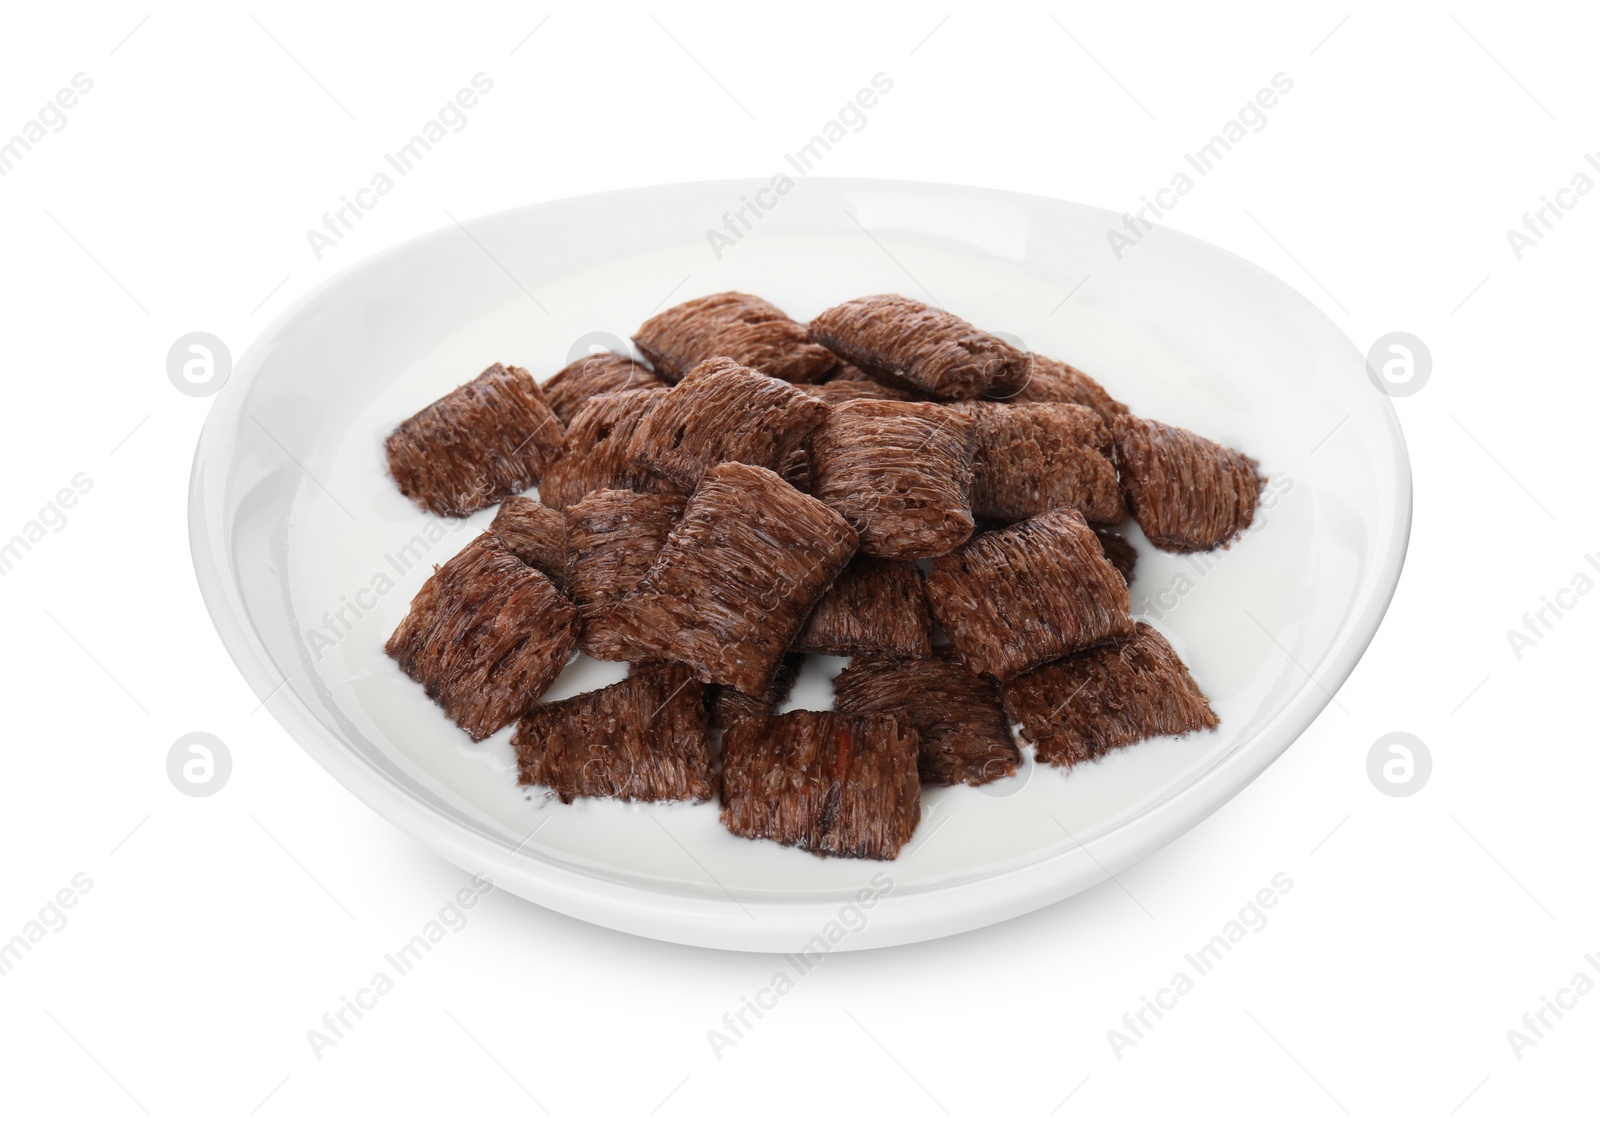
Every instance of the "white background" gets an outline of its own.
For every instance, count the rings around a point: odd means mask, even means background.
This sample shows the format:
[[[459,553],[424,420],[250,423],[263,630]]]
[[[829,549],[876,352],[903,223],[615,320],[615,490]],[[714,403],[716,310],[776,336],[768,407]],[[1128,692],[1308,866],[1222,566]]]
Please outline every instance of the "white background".
[[[1242,1125],[1500,1125],[1592,1115],[1600,993],[1589,995],[1518,1059],[1506,1037],[1600,951],[1593,715],[1600,596],[1589,595],[1519,658],[1506,634],[1600,555],[1592,503],[1598,193],[1585,198],[1518,260],[1505,236],[1600,150],[1594,15],[1585,6],[1458,4],[1027,5],[570,6],[36,5],[8,9],[0,42],[0,138],[19,128],[79,71],[94,88],[0,183],[5,359],[0,542],[19,532],[79,472],[94,486],[0,584],[9,733],[0,810],[0,936],[10,937],[80,872],[94,887],[0,982],[0,1105],[19,1128],[79,1118],[101,1125],[517,1125],[627,1118],[705,1124],[1017,1119],[1152,1125],[1196,1118]],[[1397,402],[1416,471],[1416,519],[1408,564],[1389,617],[1337,701],[1247,792],[1172,846],[1081,897],[1010,923],[931,944],[830,958],[719,1061],[705,1034],[772,977],[782,960],[670,946],[614,934],[497,894],[320,1061],[305,1037],[467,880],[360,806],[292,744],[244,685],[214,636],[194,584],[184,524],[188,463],[208,404],[173,389],[163,359],[179,334],[205,329],[241,352],[286,304],[336,271],[413,234],[525,203],[634,184],[768,174],[879,70],[895,89],[828,159],[827,175],[942,179],[1135,208],[1278,71],[1295,89],[1167,221],[1262,264],[1310,297],[1364,349],[1383,332],[1406,329],[1431,346],[1435,371],[1422,392]],[[495,86],[447,141],[319,262],[304,235],[477,71]],[[1295,884],[1258,932],[1119,1060],[1106,1035],[1277,872]],[[212,798],[184,797],[166,779],[168,746],[196,729],[222,736],[235,758],[231,780]],[[1433,775],[1413,797],[1388,798],[1367,780],[1368,747],[1399,729],[1432,749]]]

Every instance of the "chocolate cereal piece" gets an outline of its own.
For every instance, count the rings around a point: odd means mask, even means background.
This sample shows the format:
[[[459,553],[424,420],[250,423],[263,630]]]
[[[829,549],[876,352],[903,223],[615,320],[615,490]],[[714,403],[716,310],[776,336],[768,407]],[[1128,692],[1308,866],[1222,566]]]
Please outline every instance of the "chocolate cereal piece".
[[[898,657],[927,657],[933,654],[931,640],[932,620],[927,603],[922,573],[914,563],[857,556],[842,572],[812,612],[793,647],[798,652],[844,656],[871,655]]]
[[[567,432],[564,454],[548,473],[540,487],[540,500],[549,506],[562,510],[580,501],[589,492],[602,489],[659,490],[662,485],[658,476],[629,464],[628,448],[635,431],[666,395],[667,389],[640,389],[627,392],[594,396],[584,403]]]
[[[969,502],[976,431],[974,408],[933,403],[856,400],[833,408],[811,443],[813,492],[847,519],[860,534],[863,553],[878,557],[909,560],[946,554],[966,541],[975,527]]]
[[[808,614],[856,550],[857,538],[848,523],[826,505],[796,490],[768,469],[727,462],[706,473],[660,555],[630,598],[616,607],[615,621],[622,637],[657,657],[689,663],[703,682],[731,686],[749,695],[762,695]]]
[[[1095,534],[1100,543],[1102,551],[1130,586],[1134,578],[1138,553],[1126,537],[1117,531],[1097,528]]]
[[[966,400],[986,395],[1005,396],[1028,384],[1029,354],[945,311],[899,295],[878,295],[850,300],[823,312],[809,325],[812,338],[874,378],[945,400]]]
[[[562,454],[564,429],[531,374],[521,368],[495,363],[473,379],[402,422],[384,442],[389,470],[402,493],[428,510],[445,516],[465,516],[535,485]]]
[[[775,714],[788,698],[797,680],[805,656],[798,653],[789,653],[780,663],[765,693],[759,696],[748,695],[733,688],[714,685],[707,686],[708,707],[713,726],[725,729],[741,718],[764,718]]]
[[[723,743],[722,821],[736,835],[801,847],[819,855],[893,860],[914,831],[920,815],[916,733],[901,715],[851,719],[837,713],[796,710],[769,718],[739,720],[728,730]]]
[[[1077,509],[1092,523],[1116,524],[1125,517],[1122,492],[1111,457],[1112,435],[1093,410],[1074,404],[1023,404],[986,403],[977,406],[977,442],[974,455],[972,511],[979,518],[1011,523],[1066,505]]]
[[[1004,681],[1044,662],[1133,633],[1127,584],[1102,552],[1098,539],[1075,510],[1062,508],[1001,530],[981,534],[955,553],[936,560],[926,585],[934,614],[972,671]]]
[[[578,631],[578,613],[544,573],[521,562],[494,532],[484,532],[427,578],[384,649],[408,676],[417,681],[457,724],[477,742],[510,723],[532,706],[555,679],[569,659]]]
[[[565,804],[577,797],[601,797],[632,801],[709,801],[715,796],[711,743],[702,687],[683,664],[634,665],[626,679],[591,692],[535,706],[521,721],[511,742],[517,753],[520,785],[547,787]]]
[[[957,659],[947,657],[911,659],[857,657],[835,679],[835,710],[850,716],[872,717],[902,712],[920,737],[918,763],[921,781],[926,784],[980,784],[1013,775],[1022,760],[994,685],[966,669]]]
[[[566,511],[567,574],[571,598],[579,612],[581,623],[578,648],[595,659],[614,661],[650,659],[652,654],[624,640],[617,630],[615,610],[645,575],[666,543],[668,534],[681,517],[686,500],[676,495],[638,493],[624,490],[594,491]]]
[[[736,292],[725,292],[690,300],[648,319],[634,335],[635,344],[668,383],[679,381],[698,365],[711,357],[723,356],[784,381],[807,383],[822,381],[838,364],[837,358],[825,348],[810,341],[805,327],[795,322],[776,307],[757,296]]]
[[[503,500],[488,529],[500,537],[510,551],[526,564],[545,573],[559,589],[565,590],[567,561],[566,522],[561,512],[546,507],[532,499],[519,495]]]
[[[1100,384],[1087,374],[1066,363],[1033,353],[1029,380],[1022,388],[1004,399],[1013,404],[1036,403],[1067,403],[1080,405],[1094,410],[1108,426],[1117,415],[1128,413],[1128,406],[1112,397]]]
[[[1103,645],[1040,667],[1002,686],[1003,701],[1010,720],[1020,725],[1023,739],[1035,745],[1037,761],[1069,767],[1149,737],[1180,734],[1217,727],[1218,719],[1182,661],[1161,634],[1142,622],[1132,639]]]
[[[1160,549],[1179,553],[1204,551],[1226,543],[1252,522],[1264,479],[1258,474],[1256,461],[1185,429],[1124,414],[1113,422],[1117,459],[1133,516],[1150,541]]]
[[[665,388],[665,384],[642,363],[631,358],[611,353],[601,353],[587,356],[572,362],[546,381],[543,386],[544,393],[553,410],[565,425],[569,426],[585,402],[594,396],[645,388]]]
[[[665,477],[684,490],[692,490],[701,475],[719,463],[734,462],[775,469],[818,428],[828,411],[825,404],[785,382],[723,357],[713,357],[698,365],[667,393],[633,435],[629,449],[629,459]]]

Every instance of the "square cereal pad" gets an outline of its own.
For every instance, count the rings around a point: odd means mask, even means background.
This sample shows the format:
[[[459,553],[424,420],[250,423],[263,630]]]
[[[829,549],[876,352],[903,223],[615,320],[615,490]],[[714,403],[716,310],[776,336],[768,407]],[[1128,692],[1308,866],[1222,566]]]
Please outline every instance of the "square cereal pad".
[[[932,619],[927,602],[923,575],[914,562],[884,560],[858,555],[844,569],[814,609],[793,646],[796,652],[844,656],[865,655],[911,657],[932,656]]]
[[[663,487],[659,477],[629,463],[628,449],[632,436],[668,391],[664,388],[643,388],[591,397],[583,403],[567,432],[563,452],[539,486],[540,501],[552,508],[564,510],[592,491],[605,489],[656,490]]]
[[[800,492],[769,470],[728,462],[705,475],[658,558],[628,600],[614,607],[617,629],[624,639],[658,658],[688,663],[703,682],[730,686],[749,695],[762,696],[809,613],[856,550],[857,538],[850,525],[824,504]]]
[[[729,291],[689,300],[649,318],[634,335],[634,342],[666,382],[675,383],[707,358],[722,356],[783,381],[803,383],[821,382],[840,364],[829,350],[810,341],[806,327],[793,321],[777,307],[756,295]]]
[[[705,688],[683,664],[633,665],[626,679],[594,691],[534,707],[520,722],[512,742],[518,756],[519,785],[547,787],[565,804],[577,797],[602,797],[636,801],[710,801],[715,795],[711,742],[705,703]]]
[[[917,659],[857,657],[835,679],[835,711],[855,718],[901,713],[919,735],[919,775],[924,784],[980,784],[1013,775],[1022,760],[994,684],[972,673],[958,659],[942,656]]]
[[[1133,634],[1127,583],[1103,553],[1099,539],[1076,511],[1065,507],[1003,529],[982,534],[954,553],[936,560],[926,585],[934,614],[972,671],[1003,681],[1039,664],[1103,642]]]
[[[525,369],[494,363],[475,378],[403,421],[384,442],[390,472],[402,493],[430,511],[444,516],[465,516],[537,484],[562,454],[565,430],[534,379]]]
[[[920,814],[920,789],[917,770],[918,736],[901,715],[850,719],[837,713],[796,710],[768,718],[743,719],[734,723],[725,736],[723,754],[723,822],[736,835],[801,847],[821,855],[893,860],[915,830]]]
[[[682,495],[646,494],[623,490],[593,491],[566,511],[567,574],[570,596],[579,611],[581,626],[577,647],[586,655],[606,661],[647,660],[652,656],[620,636],[615,613],[650,569],[663,548],[672,529],[681,518],[687,501]]]
[[[545,574],[519,560],[493,531],[482,533],[429,577],[413,599],[409,611],[386,644],[386,652],[477,742],[517,719],[537,701],[570,659],[578,630],[578,613]]]
[[[1020,725],[1023,738],[1035,745],[1037,761],[1069,767],[1150,737],[1182,734],[1218,726],[1218,719],[1181,659],[1159,632],[1141,622],[1131,639],[1106,644],[1039,667],[1001,686],[1009,719]]]
[[[976,430],[975,410],[970,406],[881,400],[851,400],[830,409],[826,421],[811,440],[811,468],[814,494],[850,521],[860,534],[863,552],[882,559],[913,560],[948,553],[966,541],[976,526],[970,507]]]
[[[691,490],[706,471],[720,463],[735,462],[779,470],[793,451],[799,449],[822,422],[828,410],[826,404],[795,386],[721,356],[703,361],[670,389],[633,435],[629,448],[630,461],[670,480],[680,489]]]

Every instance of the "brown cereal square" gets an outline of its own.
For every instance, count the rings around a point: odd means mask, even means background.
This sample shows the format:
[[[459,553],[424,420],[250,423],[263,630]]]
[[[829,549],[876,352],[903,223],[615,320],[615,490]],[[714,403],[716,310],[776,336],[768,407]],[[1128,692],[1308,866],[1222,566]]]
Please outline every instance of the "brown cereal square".
[[[878,559],[858,555],[844,570],[815,607],[793,646],[797,652],[844,656],[867,655],[898,657],[929,657],[933,652],[931,641],[932,624],[922,573],[913,562]]]
[[[724,357],[713,357],[697,366],[669,391],[636,430],[629,445],[630,460],[672,481],[683,490],[692,490],[702,474],[720,463],[731,462],[776,469],[795,449],[803,445],[827,415],[827,405],[794,386]]]
[[[810,323],[811,338],[876,379],[946,400],[965,400],[987,395],[1004,396],[1026,386],[1029,370],[1029,355],[994,335],[982,331],[951,313],[899,295],[877,295],[851,300],[826,310]]]
[[[1184,664],[1161,634],[1142,622],[1132,639],[1105,644],[1044,665],[1002,685],[1003,700],[1010,720],[1020,725],[1023,739],[1035,745],[1037,761],[1070,767],[1150,737],[1182,734],[1216,727],[1219,721]]]
[[[1015,774],[1022,759],[993,683],[973,674],[957,659],[932,656],[920,659],[857,657],[835,678],[835,710],[851,717],[870,717],[902,713],[919,735],[919,774],[923,784],[981,784]]]
[[[1100,384],[1087,374],[1066,363],[1037,354],[1032,354],[1032,365],[1028,382],[1015,393],[1003,398],[1009,403],[1069,403],[1091,408],[1109,426],[1116,416],[1128,412],[1128,406],[1112,397]]]
[[[704,700],[704,688],[682,664],[633,665],[626,679],[598,690],[534,707],[520,722],[512,742],[517,755],[521,786],[546,786],[566,804],[578,797],[598,797],[632,801],[710,801],[715,795],[711,740]]]
[[[1075,510],[1063,507],[1007,528],[982,534],[956,552],[936,560],[926,585],[934,614],[972,671],[1003,682],[1043,662],[1132,633],[1127,584],[1103,553],[1097,537]]]
[[[838,366],[838,359],[826,349],[810,341],[807,330],[763,298],[738,292],[725,292],[690,300],[648,319],[633,336],[636,346],[653,364],[658,374],[669,383],[678,381],[708,358],[723,356],[784,381],[800,383],[820,382]]]
[[[1062,506],[1075,507],[1091,523],[1115,524],[1125,517],[1123,496],[1113,461],[1111,433],[1093,410],[1075,404],[1030,404],[988,403],[977,406],[977,429],[972,492],[972,511],[979,518],[1013,523]]]
[[[659,477],[630,463],[627,452],[634,433],[666,394],[668,390],[648,388],[591,397],[583,404],[567,433],[564,454],[547,474],[539,489],[540,501],[561,511],[579,501],[591,491],[609,489],[652,491],[663,488]]]
[[[836,713],[798,710],[771,717],[739,720],[727,731],[723,746],[722,819],[730,831],[740,836],[797,846],[820,855],[893,860],[915,830],[920,814],[916,733],[901,715],[851,719]]]
[[[946,554],[967,540],[974,528],[970,497],[976,428],[974,408],[921,402],[852,400],[833,408],[811,443],[813,493],[844,516],[859,533],[863,552],[876,557],[909,560]]]
[[[591,397],[637,389],[666,388],[665,383],[652,373],[646,365],[632,358],[610,353],[600,353],[580,358],[570,363],[544,383],[543,391],[553,410],[565,425],[570,426],[580,409]]]
[[[567,574],[570,596],[579,613],[581,624],[578,646],[583,653],[597,659],[611,661],[640,661],[652,658],[648,652],[625,641],[616,628],[616,610],[639,583],[659,555],[673,526],[681,519],[686,500],[678,495],[646,494],[622,490],[594,491],[566,511]]]
[[[1113,422],[1117,459],[1133,516],[1152,543],[1162,550],[1184,553],[1208,550],[1228,542],[1252,522],[1264,480],[1258,473],[1256,460],[1182,428],[1124,414]]]
[[[434,572],[413,599],[409,611],[386,644],[386,652],[477,742],[514,721],[537,701],[569,660],[578,632],[578,613],[544,573],[525,564],[493,532],[485,532]]]
[[[627,601],[616,607],[616,624],[623,637],[652,655],[689,664],[703,682],[731,686],[749,695],[762,695],[809,613],[857,548],[857,537],[849,525],[826,505],[796,490],[771,470],[727,462],[711,470],[702,479],[658,559]]]
[[[389,469],[401,492],[426,509],[445,516],[465,516],[535,485],[563,452],[564,429],[532,375],[521,368],[494,363],[472,381],[454,390],[401,423],[384,442]]]

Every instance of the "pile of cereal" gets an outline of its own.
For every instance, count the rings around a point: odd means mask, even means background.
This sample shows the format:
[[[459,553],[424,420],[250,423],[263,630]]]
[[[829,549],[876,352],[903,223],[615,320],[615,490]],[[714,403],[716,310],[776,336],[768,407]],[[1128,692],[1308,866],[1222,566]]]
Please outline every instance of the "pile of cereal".
[[[732,292],[697,298],[652,317],[633,336],[642,360],[609,354],[581,358],[540,385],[525,369],[498,364],[400,424],[385,442],[390,472],[403,493],[431,512],[459,517],[499,503],[490,527],[426,580],[385,650],[476,741],[513,724],[520,783],[560,798],[717,802],[729,831],[836,856],[893,859],[917,828],[922,787],[979,786],[1017,773],[1027,743],[1038,762],[1067,768],[1150,737],[1214,728],[1219,719],[1166,639],[1128,614],[1136,550],[1115,527],[1131,518],[1158,549],[1191,553],[1225,545],[1251,522],[1263,483],[1253,460],[1184,429],[1138,417],[1075,367],[1021,350],[949,313],[895,294],[852,299],[801,325],[761,298]],[[829,711],[782,710],[807,654],[847,657]],[[631,665],[621,682],[562,700],[542,698],[575,653]]]

